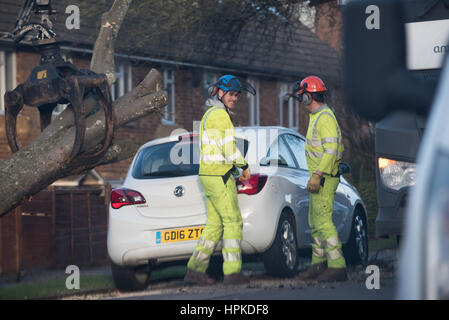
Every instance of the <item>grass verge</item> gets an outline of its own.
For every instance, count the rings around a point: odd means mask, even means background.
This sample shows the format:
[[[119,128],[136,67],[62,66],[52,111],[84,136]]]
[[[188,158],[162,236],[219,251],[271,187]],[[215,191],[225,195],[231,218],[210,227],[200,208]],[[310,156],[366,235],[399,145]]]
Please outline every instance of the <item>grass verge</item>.
[[[43,279],[31,282],[16,283],[0,286],[0,300],[7,300],[39,299],[56,296],[87,292],[88,291],[114,289],[114,283],[111,275],[85,275],[87,276],[80,275],[80,289],[74,289],[70,290],[66,288],[66,277],[58,277],[47,279]]]

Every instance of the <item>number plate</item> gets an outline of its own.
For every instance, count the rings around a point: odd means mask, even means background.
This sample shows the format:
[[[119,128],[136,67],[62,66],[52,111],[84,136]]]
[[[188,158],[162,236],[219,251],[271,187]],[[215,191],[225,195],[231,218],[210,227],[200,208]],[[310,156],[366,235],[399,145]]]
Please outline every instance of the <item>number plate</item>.
[[[200,237],[204,227],[193,227],[191,228],[175,229],[169,230],[157,231],[156,236],[156,243],[158,244],[163,243],[174,242],[194,240],[198,240]]]

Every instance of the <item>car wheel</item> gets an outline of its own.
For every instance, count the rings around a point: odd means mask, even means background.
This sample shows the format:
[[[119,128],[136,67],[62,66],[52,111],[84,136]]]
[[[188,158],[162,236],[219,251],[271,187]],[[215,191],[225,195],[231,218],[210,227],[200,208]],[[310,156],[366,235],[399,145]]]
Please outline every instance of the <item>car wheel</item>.
[[[111,267],[113,279],[116,287],[119,291],[135,291],[144,290],[148,287],[151,272],[149,266],[150,265],[146,265],[134,267],[123,267],[111,262]]]
[[[354,265],[366,262],[368,259],[368,233],[366,221],[361,211],[357,210],[354,216],[352,224],[350,237],[347,244],[345,245],[344,249],[346,261],[349,265]]]
[[[270,275],[278,277],[290,277],[295,275],[297,271],[298,260],[297,255],[298,250],[297,247],[297,241],[295,225],[294,221],[291,215],[286,213],[282,213],[279,222],[274,242],[268,251],[263,254],[262,257],[266,271]]]

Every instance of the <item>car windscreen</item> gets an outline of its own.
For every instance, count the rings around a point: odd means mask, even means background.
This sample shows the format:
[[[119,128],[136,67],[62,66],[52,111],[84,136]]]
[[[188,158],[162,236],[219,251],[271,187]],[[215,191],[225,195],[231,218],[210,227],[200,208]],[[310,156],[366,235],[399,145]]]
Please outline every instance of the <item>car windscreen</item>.
[[[132,176],[136,179],[151,179],[197,175],[199,170],[199,148],[198,137],[183,138],[179,141],[169,142],[151,146],[143,149],[138,153],[132,172]],[[245,156],[248,149],[248,140],[236,138],[237,147]]]

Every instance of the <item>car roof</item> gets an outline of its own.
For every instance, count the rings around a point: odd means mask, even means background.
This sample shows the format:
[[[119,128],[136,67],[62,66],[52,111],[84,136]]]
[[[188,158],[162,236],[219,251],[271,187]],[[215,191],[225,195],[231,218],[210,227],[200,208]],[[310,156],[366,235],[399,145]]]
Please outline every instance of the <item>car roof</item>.
[[[245,126],[241,127],[235,127],[236,136],[241,137],[247,132],[251,130],[259,131],[276,130],[280,131],[278,135],[288,133],[293,134],[305,139],[304,136],[299,133],[295,130],[288,128],[280,126]],[[172,135],[151,140],[142,145],[138,150],[151,146],[171,142],[178,141],[180,136],[197,135],[200,133],[196,132],[186,132],[181,133]],[[180,130],[177,131],[180,132]]]

